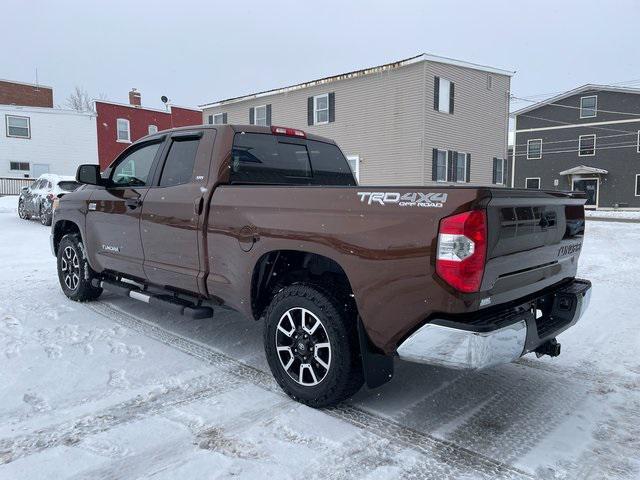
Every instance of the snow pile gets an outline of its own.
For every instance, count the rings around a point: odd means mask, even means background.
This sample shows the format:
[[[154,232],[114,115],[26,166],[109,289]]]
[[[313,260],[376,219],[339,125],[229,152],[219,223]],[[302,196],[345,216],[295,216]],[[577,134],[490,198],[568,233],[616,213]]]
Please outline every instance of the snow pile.
[[[609,211],[597,210],[587,210],[584,215],[588,218],[593,217],[597,218],[624,219],[629,219],[640,220],[640,210],[636,211],[630,210],[613,210]]]

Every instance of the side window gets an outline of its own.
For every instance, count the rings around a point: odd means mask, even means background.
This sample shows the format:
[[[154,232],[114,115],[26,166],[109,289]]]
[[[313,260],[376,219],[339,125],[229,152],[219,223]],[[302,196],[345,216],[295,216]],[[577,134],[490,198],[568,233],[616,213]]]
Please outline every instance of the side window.
[[[231,183],[274,184],[311,184],[311,170],[308,150],[305,144],[294,143],[284,140],[279,142],[276,136],[264,134],[237,133],[234,138],[231,166],[230,179]]]
[[[119,186],[140,187],[147,185],[150,170],[157,152],[161,144],[160,142],[143,146],[129,153],[124,157],[119,160],[112,173],[111,180],[115,187]]]
[[[186,139],[184,140],[173,140],[163,168],[160,180],[160,186],[171,186],[189,183],[192,178],[196,155],[199,143],[199,139]]]
[[[344,185],[355,186],[354,176],[348,162],[338,147],[332,144],[309,140],[307,144],[313,169],[314,185]]]

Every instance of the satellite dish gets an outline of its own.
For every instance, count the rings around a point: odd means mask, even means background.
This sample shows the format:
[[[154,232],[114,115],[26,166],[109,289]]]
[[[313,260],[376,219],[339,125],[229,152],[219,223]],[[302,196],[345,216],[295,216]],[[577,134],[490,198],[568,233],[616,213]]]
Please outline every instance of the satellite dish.
[[[162,97],[161,95],[161,101],[166,104],[168,102],[168,98],[167,97],[163,95]]]

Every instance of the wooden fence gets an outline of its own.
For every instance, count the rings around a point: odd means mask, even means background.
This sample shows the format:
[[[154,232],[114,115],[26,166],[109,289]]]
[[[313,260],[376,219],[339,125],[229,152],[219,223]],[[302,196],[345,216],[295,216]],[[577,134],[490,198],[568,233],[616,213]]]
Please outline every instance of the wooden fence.
[[[31,185],[36,179],[24,178],[20,178],[0,177],[0,196],[5,195],[19,195],[23,187]]]

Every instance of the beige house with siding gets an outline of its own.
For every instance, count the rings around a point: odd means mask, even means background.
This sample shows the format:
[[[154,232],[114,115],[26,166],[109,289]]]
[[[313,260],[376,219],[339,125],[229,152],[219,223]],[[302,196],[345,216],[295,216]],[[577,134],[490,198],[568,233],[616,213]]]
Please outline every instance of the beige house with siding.
[[[437,182],[454,182],[478,184],[505,184],[507,177],[507,142],[510,81],[513,72],[432,55],[424,54],[404,60],[285,87],[201,105],[205,123],[257,124],[293,127],[334,139],[347,157],[362,185],[425,185]]]

